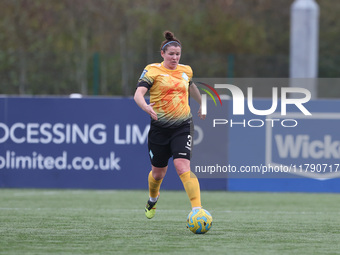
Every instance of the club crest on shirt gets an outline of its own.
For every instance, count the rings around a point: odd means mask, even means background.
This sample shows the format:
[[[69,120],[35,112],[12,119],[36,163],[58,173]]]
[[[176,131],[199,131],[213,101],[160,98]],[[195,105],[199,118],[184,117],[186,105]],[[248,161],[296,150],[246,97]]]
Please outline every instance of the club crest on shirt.
[[[182,78],[184,78],[187,82],[189,78],[185,72],[182,73]]]

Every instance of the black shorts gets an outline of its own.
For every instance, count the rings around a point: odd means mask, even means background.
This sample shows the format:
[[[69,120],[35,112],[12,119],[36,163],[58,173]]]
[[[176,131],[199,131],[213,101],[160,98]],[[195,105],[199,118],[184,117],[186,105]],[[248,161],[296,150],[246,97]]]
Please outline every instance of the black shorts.
[[[190,160],[191,156],[193,141],[193,136],[194,126],[191,120],[176,128],[163,128],[151,125],[150,130],[148,136],[148,149],[150,160],[152,165],[156,167],[165,167],[168,165],[168,161],[170,157],[177,158],[184,158]]]

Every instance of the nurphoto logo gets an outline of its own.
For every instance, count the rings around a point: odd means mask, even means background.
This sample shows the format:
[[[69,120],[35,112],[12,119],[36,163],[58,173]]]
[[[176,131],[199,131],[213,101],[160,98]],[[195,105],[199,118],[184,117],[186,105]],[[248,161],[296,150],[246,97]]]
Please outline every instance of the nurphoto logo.
[[[215,89],[226,89],[231,93],[232,101],[232,115],[239,116],[245,115],[245,103],[251,113],[258,116],[268,116],[276,112],[279,104],[278,87],[272,87],[272,101],[270,109],[256,109],[254,106],[253,87],[247,87],[247,96],[246,101],[242,90],[237,86],[229,84],[215,84],[213,89],[213,87],[203,83],[198,83],[208,88],[216,95],[222,107],[222,102],[220,96]],[[303,115],[308,116],[312,115],[304,105],[306,103],[310,101],[311,97],[310,91],[304,88],[292,87],[282,87],[281,90],[280,110],[281,116],[287,116],[287,105],[294,105]],[[236,122],[231,119],[220,118],[222,119],[213,119],[213,127],[220,125],[224,125],[228,124],[231,128],[236,125],[241,125],[245,127],[262,127],[265,123],[269,123],[273,127],[278,122],[284,127],[294,127],[299,123],[294,119],[274,119],[266,118],[265,120],[259,119],[253,119],[238,121]],[[207,95],[203,93],[201,106],[202,114],[207,115]],[[216,101],[211,92],[203,88],[199,88],[208,94],[213,100],[216,106]],[[291,93],[302,95],[298,98],[290,98],[287,96]]]

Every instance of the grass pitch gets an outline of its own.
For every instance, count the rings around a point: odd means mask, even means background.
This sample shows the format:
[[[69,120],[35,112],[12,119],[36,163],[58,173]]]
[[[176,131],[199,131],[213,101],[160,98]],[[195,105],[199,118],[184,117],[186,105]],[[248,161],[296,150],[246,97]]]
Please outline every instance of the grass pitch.
[[[340,194],[265,193],[202,192],[203,206],[213,215],[213,226],[206,235],[195,235],[186,228],[186,218],[190,210],[188,198],[183,191],[162,191],[155,218],[148,220],[144,214],[144,207],[148,195],[147,191],[103,191],[81,190],[41,190],[1,189],[0,194],[0,254],[198,254],[340,254]]]

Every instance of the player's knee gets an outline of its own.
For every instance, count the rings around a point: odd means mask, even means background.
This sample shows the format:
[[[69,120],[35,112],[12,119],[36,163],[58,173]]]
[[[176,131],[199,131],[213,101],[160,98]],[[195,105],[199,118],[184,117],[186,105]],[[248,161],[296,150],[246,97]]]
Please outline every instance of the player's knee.
[[[174,165],[178,174],[179,175],[180,175],[186,172],[190,171],[190,161],[187,159],[181,158],[177,158],[175,159],[174,160]]]
[[[153,165],[152,170],[152,177],[156,180],[160,180],[164,178],[167,171],[167,167],[154,167]]]

